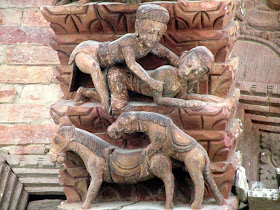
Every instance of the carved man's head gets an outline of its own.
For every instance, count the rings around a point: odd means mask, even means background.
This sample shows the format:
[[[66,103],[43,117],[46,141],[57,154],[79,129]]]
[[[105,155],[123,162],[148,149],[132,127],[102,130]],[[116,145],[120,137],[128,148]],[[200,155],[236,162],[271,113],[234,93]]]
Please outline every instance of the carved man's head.
[[[185,51],[181,54],[179,62],[179,73],[181,77],[190,80],[198,80],[209,72],[212,67],[212,64],[214,60],[214,57],[210,50],[203,46],[199,46],[194,48],[189,51]]]
[[[135,28],[136,34],[139,38],[142,43],[148,47],[152,47],[157,43],[159,42],[163,34],[166,32],[167,28],[167,24],[169,21],[169,15],[168,11],[164,8],[158,5],[150,4],[144,4],[146,5],[142,5],[137,9],[136,16]]]

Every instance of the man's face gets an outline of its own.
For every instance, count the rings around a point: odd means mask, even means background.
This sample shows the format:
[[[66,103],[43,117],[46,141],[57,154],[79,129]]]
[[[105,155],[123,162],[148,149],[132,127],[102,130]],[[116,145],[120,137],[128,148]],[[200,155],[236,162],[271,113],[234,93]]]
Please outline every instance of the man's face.
[[[190,52],[186,57],[179,67],[179,73],[182,78],[189,80],[197,80],[209,72],[209,69],[204,65],[202,63],[200,59],[194,52]]]
[[[149,19],[145,19],[140,21],[137,28],[136,29],[138,32],[139,38],[142,43],[146,46],[148,47],[152,47],[157,43],[159,42],[162,36],[165,32],[167,28],[166,24],[155,21]]]

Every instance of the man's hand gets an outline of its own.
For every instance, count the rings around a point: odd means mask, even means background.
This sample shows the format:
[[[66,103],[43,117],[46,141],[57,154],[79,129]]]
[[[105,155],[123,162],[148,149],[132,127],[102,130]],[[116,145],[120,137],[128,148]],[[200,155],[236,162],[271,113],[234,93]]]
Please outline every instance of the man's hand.
[[[153,79],[151,79],[150,82],[150,84],[149,84],[152,89],[160,92],[163,90],[163,82],[158,81]]]

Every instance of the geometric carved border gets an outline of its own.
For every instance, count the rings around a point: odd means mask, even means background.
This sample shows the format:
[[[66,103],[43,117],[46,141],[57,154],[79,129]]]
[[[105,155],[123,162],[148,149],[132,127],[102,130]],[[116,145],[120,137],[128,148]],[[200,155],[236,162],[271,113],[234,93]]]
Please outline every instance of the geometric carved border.
[[[64,166],[52,163],[51,163],[49,159],[49,155],[3,155],[3,157],[9,165],[14,173],[22,184],[26,192],[31,195],[64,195],[63,187],[59,185],[58,174],[59,176],[59,170]]]
[[[0,156],[0,209],[19,210],[25,210],[27,205],[29,195],[23,187],[22,183],[18,181],[17,177],[12,171],[9,165],[7,164],[2,156]]]
[[[279,138],[280,140],[280,79],[278,84],[252,82],[244,81],[237,81],[235,85],[240,89],[240,96],[238,109],[242,116],[244,124],[249,122],[252,126],[251,128],[256,130],[258,134],[251,137],[256,139],[249,140],[254,144],[258,144],[257,136],[260,136],[260,142],[258,146],[259,157],[257,157],[251,148],[247,151],[251,154],[244,153],[244,158],[247,157],[247,162],[252,163],[252,159],[257,158],[258,160],[258,165],[252,166],[248,165],[247,168],[249,174],[254,174],[249,176],[255,181],[260,181],[264,183],[267,188],[278,188],[276,178],[275,167],[280,167],[278,160],[279,155],[277,149],[280,145]],[[280,48],[277,44],[276,40],[271,41],[258,36],[256,33],[251,35],[247,34],[243,31],[238,40],[243,41],[252,41],[263,45],[273,50],[276,54],[280,56]],[[249,143],[242,143],[245,145],[249,145]],[[245,131],[245,133],[250,133],[250,131]],[[245,137],[244,141],[249,141]],[[259,172],[258,176],[255,174]]]

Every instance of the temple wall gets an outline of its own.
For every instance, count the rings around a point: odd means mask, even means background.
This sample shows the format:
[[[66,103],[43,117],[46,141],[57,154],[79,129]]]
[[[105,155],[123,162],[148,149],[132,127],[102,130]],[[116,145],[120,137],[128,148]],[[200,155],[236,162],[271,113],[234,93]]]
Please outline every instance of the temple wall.
[[[257,181],[262,182],[266,188],[272,189],[278,189],[275,169],[280,167],[279,161],[280,113],[280,90],[279,86],[280,82],[280,18],[280,10],[276,1],[252,0],[246,0],[243,5],[246,12],[245,18],[242,16],[240,9],[237,9],[236,18],[239,20],[240,28],[238,39],[234,47],[233,54],[240,57],[240,67],[235,82],[241,93],[238,109],[239,117],[244,125],[243,130],[243,135],[240,140],[237,149],[243,153],[243,165],[246,169],[247,176],[250,183]]]
[[[55,79],[54,70],[55,66],[59,63],[57,52],[49,46],[49,37],[53,35],[53,31],[50,29],[49,24],[43,17],[40,11],[40,6],[51,5],[52,1],[48,0],[35,0],[31,1],[23,0],[1,0],[0,3],[0,154],[14,154],[19,155],[23,154],[32,155],[43,155],[48,153],[51,138],[57,128],[50,116],[49,111],[50,105],[57,101],[61,98],[61,92],[58,83]]]

